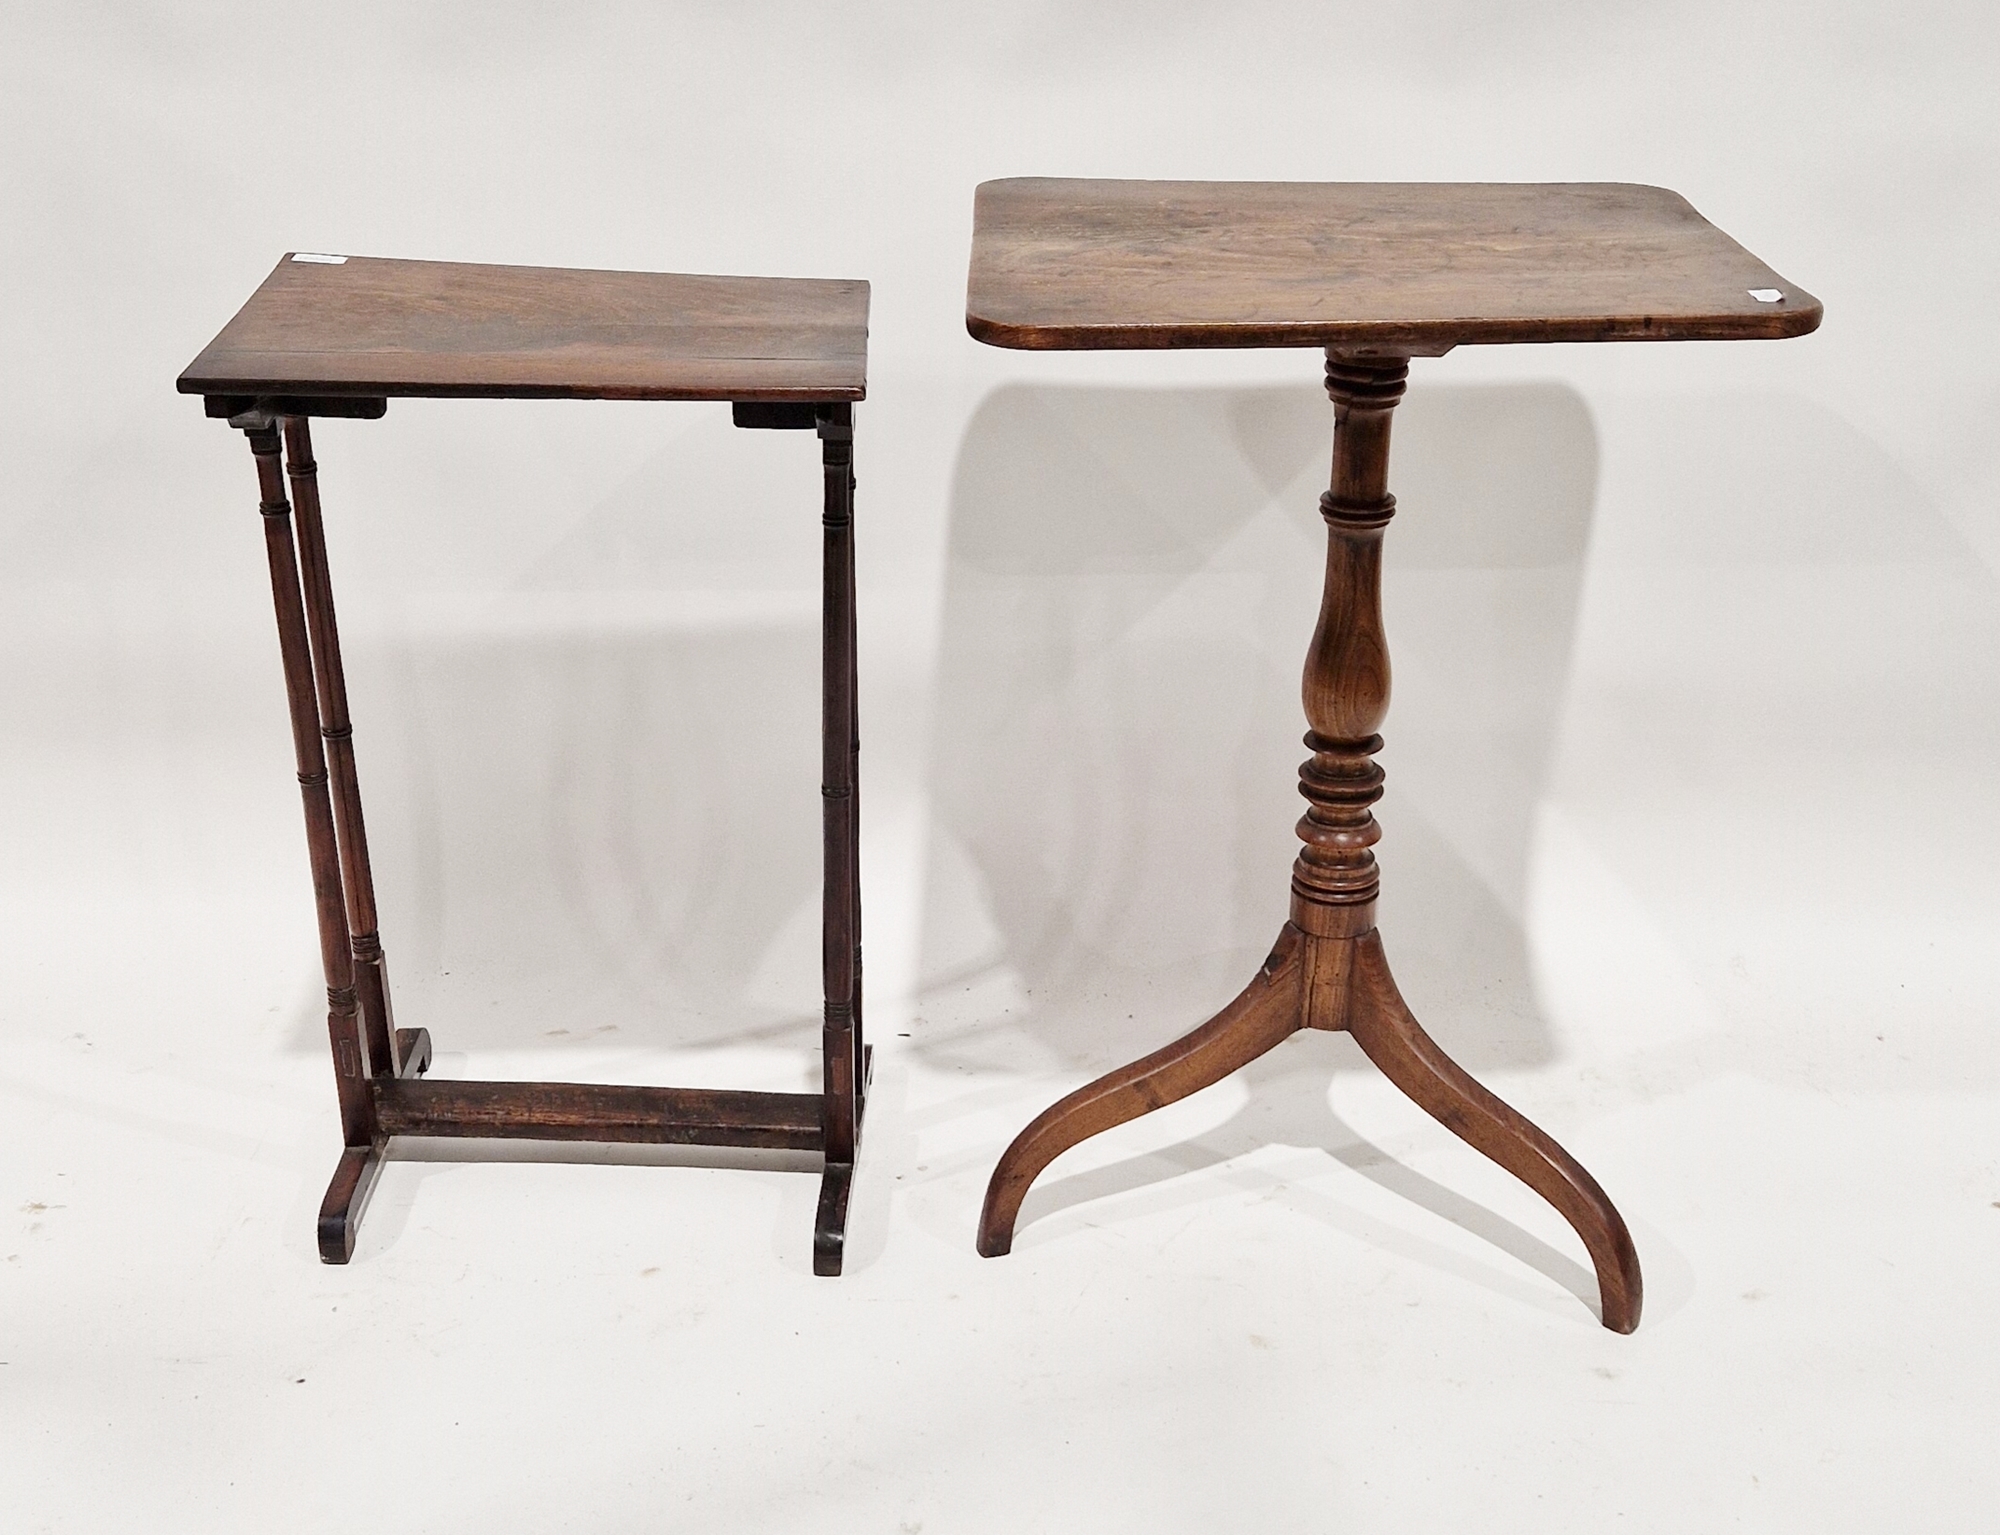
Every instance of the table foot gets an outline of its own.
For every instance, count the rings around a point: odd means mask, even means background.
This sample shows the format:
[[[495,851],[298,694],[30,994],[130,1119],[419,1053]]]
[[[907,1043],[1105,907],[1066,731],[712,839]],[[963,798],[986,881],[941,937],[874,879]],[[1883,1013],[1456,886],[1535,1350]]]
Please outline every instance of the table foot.
[[[817,1207],[813,1241],[813,1267],[816,1277],[838,1277],[842,1271],[847,1216],[854,1168],[852,1162],[829,1162],[825,1164]]]
[[[1629,1334],[1638,1325],[1642,1303],[1642,1276],[1636,1250],[1623,1219],[1596,1180],[1552,1138],[1473,1079],[1425,1032],[1403,1001],[1389,969],[1378,932],[1371,931],[1352,940],[1353,981],[1345,1024],[1363,1051],[1396,1087],[1460,1138],[1534,1189],[1568,1221],[1589,1251],[1599,1283],[1602,1323],[1609,1330]]]
[[[854,1166],[852,1161],[828,1160],[824,1167],[815,1220],[813,1247],[814,1274],[820,1277],[837,1277],[842,1273],[847,1217]],[[872,1046],[863,1046],[856,1118],[857,1152],[859,1130],[865,1106],[867,1090],[872,1081]]]
[[[317,1239],[322,1262],[339,1266],[351,1260],[358,1225],[379,1176],[383,1159],[382,1144],[363,1146],[351,1146],[344,1149],[322,1203],[317,1222]]]
[[[351,1259],[360,1220],[377,1181],[383,1160],[384,1143],[345,1147],[323,1200],[317,1223],[317,1241],[322,1262],[329,1264],[346,1264]],[[399,1077],[414,1078],[427,1071],[433,1060],[433,1048],[427,1028],[399,1028],[394,1031],[395,1051]]]
[[[977,1247],[982,1256],[995,1257],[1009,1253],[1019,1209],[1031,1183],[1056,1156],[1085,1139],[1207,1087],[1257,1058],[1298,1029],[1303,1019],[1305,935],[1289,923],[1255,980],[1223,1010],[1183,1038],[1072,1093],[1047,1109],[1018,1135],[1001,1158],[989,1182],[981,1216]]]

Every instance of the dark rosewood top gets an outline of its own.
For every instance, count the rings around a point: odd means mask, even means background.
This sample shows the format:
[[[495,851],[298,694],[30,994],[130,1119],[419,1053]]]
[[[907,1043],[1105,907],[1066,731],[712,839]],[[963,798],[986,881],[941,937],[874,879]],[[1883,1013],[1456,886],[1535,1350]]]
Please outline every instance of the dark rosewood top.
[[[1084,349],[1307,346],[1402,355],[1439,355],[1457,345],[1480,343],[1777,338],[1815,330],[1822,306],[1707,222],[1683,197],[1663,189],[1633,184],[1241,183],[1018,178],[984,183],[977,190],[967,312],[970,334],[992,345],[1029,349]]]
[[[179,391],[217,396],[386,396],[841,401],[865,397],[868,283],[850,280],[784,279],[562,269],[289,254],[178,380]]]

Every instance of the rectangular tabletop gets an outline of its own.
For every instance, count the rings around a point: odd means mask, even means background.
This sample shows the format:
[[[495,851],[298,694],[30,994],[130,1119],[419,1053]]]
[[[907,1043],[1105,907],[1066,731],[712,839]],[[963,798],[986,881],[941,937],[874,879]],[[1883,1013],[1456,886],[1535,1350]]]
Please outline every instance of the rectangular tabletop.
[[[221,396],[282,395],[841,401],[865,396],[868,284],[862,281],[714,276],[504,266],[290,253],[177,381],[181,392]]]
[[[1192,182],[1015,178],[978,187],[967,305],[967,329],[981,342],[1024,349],[1082,349],[1307,346],[1428,356],[1471,343],[1775,338],[1815,330],[1822,305],[1707,222],[1682,196],[1660,188],[1619,183],[1543,184]]]

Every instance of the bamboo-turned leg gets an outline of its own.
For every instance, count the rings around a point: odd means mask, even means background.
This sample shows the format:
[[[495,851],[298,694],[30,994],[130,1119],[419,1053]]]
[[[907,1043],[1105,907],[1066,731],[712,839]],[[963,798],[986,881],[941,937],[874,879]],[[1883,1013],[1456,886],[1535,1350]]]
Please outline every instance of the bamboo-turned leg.
[[[1603,1325],[1627,1333],[1638,1324],[1642,1285],[1636,1253],[1621,1217],[1592,1177],[1549,1137],[1474,1081],[1423,1032],[1395,989],[1373,922],[1380,880],[1372,848],[1381,834],[1370,807],[1380,797],[1383,775],[1374,758],[1389,697],[1389,659],[1380,608],[1380,539],[1396,508],[1386,484],[1391,413],[1406,389],[1407,359],[1328,355],[1326,380],[1336,419],[1332,485],[1320,502],[1330,535],[1321,610],[1307,659],[1302,690],[1312,756],[1300,769],[1300,789],[1309,806],[1297,829],[1304,845],[1293,866],[1291,916],[1263,973],[1235,1002],[1192,1034],[1067,1096],[1028,1126],[1005,1151],[989,1183],[977,1246],[987,1257],[1007,1253],[1022,1199],[1034,1178],[1058,1153],[1096,1133],[1206,1086],[1261,1054],[1300,1026],[1349,1032],[1391,1081],[1445,1126],[1544,1195],[1570,1223],[1589,1249],[1599,1279]]]
[[[823,1142],[825,1163],[814,1231],[814,1272],[825,1277],[841,1273],[848,1206],[869,1062],[860,1034],[856,624],[852,520],[853,495],[851,407],[823,407],[818,419],[824,473],[822,701],[823,795]]]
[[[850,763],[848,810],[851,842],[846,879],[854,948],[852,995],[855,1050],[859,1066],[857,1115],[865,1114],[865,1104],[872,1076],[872,1047],[866,1041],[864,1014],[863,924],[860,855],[859,711],[858,702],[858,601],[853,558],[849,559],[846,597],[849,640],[848,690],[850,707]],[[857,484],[850,471],[849,484],[850,501]]]
[[[872,1048],[866,1042],[864,1019],[864,986],[861,901],[858,658],[858,602],[856,569],[852,546],[852,506],[857,483],[852,470],[851,407],[846,417],[848,440],[846,490],[849,529],[844,588],[846,669],[844,689],[848,706],[849,772],[847,782],[847,857],[844,875],[853,948],[852,998],[853,1049],[858,1069],[856,1084],[858,1136],[872,1074]]]
[[[289,503],[285,491],[278,430],[268,416],[252,415],[244,429],[254,456],[299,783],[301,787],[322,959],[329,1005],[328,1023],[345,1148],[319,1216],[318,1240],[323,1260],[344,1263],[352,1254],[354,1227],[375,1181],[383,1140],[369,1083],[372,1068],[367,1043],[358,1026],[350,938],[344,906],[335,821],[320,730],[319,707]]]
[[[285,457],[295,510],[297,543],[317,697],[319,730],[325,745],[354,980],[362,1030],[368,1042],[371,1077],[408,1076],[426,1070],[432,1053],[427,1030],[396,1030],[380,937],[374,886],[357,777],[345,679],[327,557],[317,475],[308,417],[282,417]]]

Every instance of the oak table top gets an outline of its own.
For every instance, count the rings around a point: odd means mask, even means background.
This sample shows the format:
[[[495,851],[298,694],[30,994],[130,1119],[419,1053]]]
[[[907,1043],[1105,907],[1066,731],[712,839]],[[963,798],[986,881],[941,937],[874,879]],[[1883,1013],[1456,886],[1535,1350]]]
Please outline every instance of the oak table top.
[[[1326,347],[1346,352],[1429,357],[1473,343],[1777,338],[1805,334],[1820,323],[1821,304],[1706,221],[1682,196],[1662,188],[1622,183],[1282,183],[1013,178],[978,187],[967,303],[967,328],[980,342],[1020,349],[1120,349],[1210,347]]]
[[[180,392],[216,396],[292,396],[576,398],[651,400],[850,401],[865,397],[868,284],[863,281],[694,275],[509,266],[290,253],[177,381]]]

